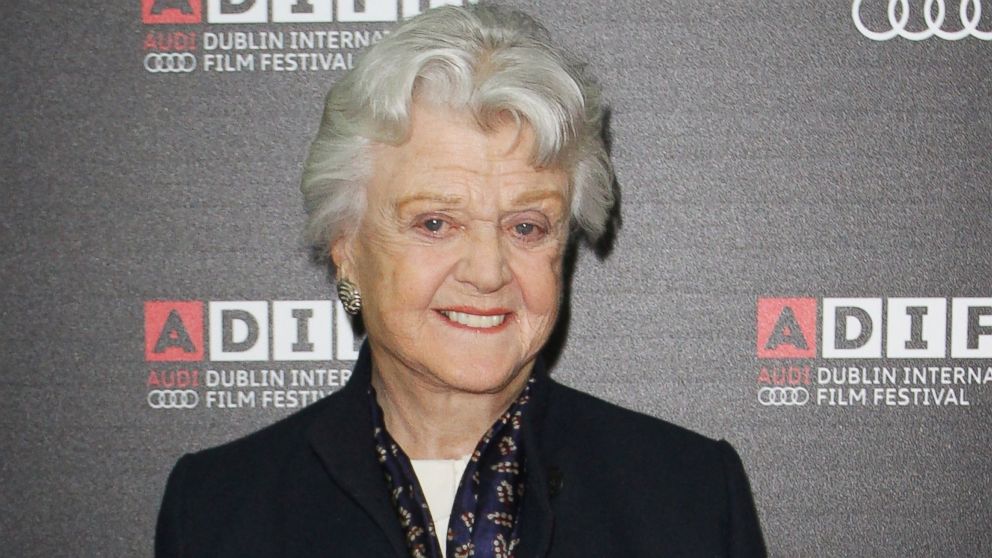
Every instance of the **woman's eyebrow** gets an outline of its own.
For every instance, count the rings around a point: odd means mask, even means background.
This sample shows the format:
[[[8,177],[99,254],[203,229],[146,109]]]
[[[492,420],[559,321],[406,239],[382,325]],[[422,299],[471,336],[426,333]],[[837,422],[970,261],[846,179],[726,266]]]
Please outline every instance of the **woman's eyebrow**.
[[[433,192],[418,192],[420,193],[409,194],[401,197],[393,204],[397,212],[402,211],[404,207],[410,204],[420,202],[432,202],[444,205],[457,205],[461,204],[464,198],[462,196],[451,194],[445,194]]]
[[[564,197],[561,192],[556,189],[539,189],[535,190],[528,190],[521,193],[512,199],[512,204],[516,206],[526,205],[547,200],[556,201],[561,204],[564,202]]]

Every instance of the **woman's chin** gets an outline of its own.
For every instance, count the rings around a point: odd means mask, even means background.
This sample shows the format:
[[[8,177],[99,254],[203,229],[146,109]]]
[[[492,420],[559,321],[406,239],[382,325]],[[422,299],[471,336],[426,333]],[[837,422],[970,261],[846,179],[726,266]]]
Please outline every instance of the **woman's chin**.
[[[506,391],[520,389],[517,381],[522,373],[520,367],[511,365],[495,366],[493,362],[485,363],[476,362],[453,366],[449,362],[444,368],[433,373],[436,380],[444,387],[453,391],[471,394],[486,395],[484,394],[495,395]]]

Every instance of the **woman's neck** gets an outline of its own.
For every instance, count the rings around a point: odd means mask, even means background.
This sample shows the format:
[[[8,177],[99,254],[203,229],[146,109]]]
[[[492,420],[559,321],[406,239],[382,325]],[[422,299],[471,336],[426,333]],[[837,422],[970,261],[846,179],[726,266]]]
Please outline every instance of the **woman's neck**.
[[[402,370],[382,370],[373,365],[372,381],[378,403],[382,409],[384,422],[390,435],[411,459],[457,459],[471,454],[484,434],[506,410],[522,391],[531,373],[532,365],[527,366],[503,389],[496,393],[468,393],[429,383],[413,372]]]

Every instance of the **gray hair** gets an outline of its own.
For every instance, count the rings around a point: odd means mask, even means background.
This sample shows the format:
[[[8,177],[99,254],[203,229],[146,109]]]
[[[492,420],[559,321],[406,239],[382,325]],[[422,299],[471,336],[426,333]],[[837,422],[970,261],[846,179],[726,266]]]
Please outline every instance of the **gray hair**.
[[[417,96],[455,108],[470,111],[483,129],[494,129],[509,113],[516,122],[530,124],[535,138],[533,165],[541,167],[557,166],[569,173],[572,231],[581,232],[594,243],[606,230],[614,200],[612,165],[603,139],[603,111],[598,87],[584,74],[584,66],[552,43],[548,31],[531,17],[519,11],[491,5],[435,8],[407,21],[365,53],[352,71],[333,85],[328,94],[320,127],[305,164],[301,186],[308,215],[305,236],[319,258],[327,258],[332,241],[357,229],[365,208],[365,186],[371,173],[371,143],[400,144],[409,136],[411,104]]]

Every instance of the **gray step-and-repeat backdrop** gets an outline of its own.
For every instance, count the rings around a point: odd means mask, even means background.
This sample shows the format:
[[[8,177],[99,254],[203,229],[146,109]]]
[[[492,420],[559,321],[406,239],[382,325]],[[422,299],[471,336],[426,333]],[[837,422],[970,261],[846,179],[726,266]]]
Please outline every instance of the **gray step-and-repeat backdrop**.
[[[626,0],[539,0],[517,3],[544,21],[556,38],[588,61],[610,100],[613,151],[622,195],[620,228],[608,256],[579,252],[567,316],[567,340],[554,369],[558,380],[623,405],[733,442],[746,463],[771,553],[776,556],[989,556],[992,552],[992,221],[992,76],[992,4],[987,0],[680,1]],[[0,22],[2,49],[2,200],[0,204],[0,425],[0,552],[5,556],[148,556],[165,477],[179,455],[244,435],[339,388],[349,377],[357,343],[321,268],[311,264],[300,237],[303,214],[297,187],[305,151],[317,127],[324,91],[398,20],[429,7],[427,0],[148,0],[42,3],[6,1]]]

